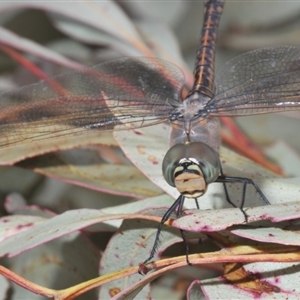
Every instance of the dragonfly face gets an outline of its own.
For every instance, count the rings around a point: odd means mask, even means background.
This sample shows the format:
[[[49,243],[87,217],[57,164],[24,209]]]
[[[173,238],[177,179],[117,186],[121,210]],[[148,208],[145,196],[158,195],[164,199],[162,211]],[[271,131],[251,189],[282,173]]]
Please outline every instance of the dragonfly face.
[[[186,143],[176,144],[170,148],[164,158],[162,167],[165,180],[172,186],[176,187],[180,193],[182,195],[188,198],[197,198],[201,196],[206,192],[208,184],[214,182],[220,174],[221,166],[218,154],[209,146],[201,142],[188,142]]]

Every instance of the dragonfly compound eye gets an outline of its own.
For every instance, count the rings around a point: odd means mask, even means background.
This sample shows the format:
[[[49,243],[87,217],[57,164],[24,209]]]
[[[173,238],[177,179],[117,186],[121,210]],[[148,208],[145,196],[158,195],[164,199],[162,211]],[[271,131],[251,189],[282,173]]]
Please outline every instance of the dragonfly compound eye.
[[[206,191],[208,184],[214,182],[218,177],[220,173],[220,162],[217,153],[209,146],[201,142],[193,142],[189,143],[185,143],[177,144],[170,148],[163,160],[163,174],[166,181],[172,186],[176,187],[181,194],[189,198],[196,198],[202,196]]]

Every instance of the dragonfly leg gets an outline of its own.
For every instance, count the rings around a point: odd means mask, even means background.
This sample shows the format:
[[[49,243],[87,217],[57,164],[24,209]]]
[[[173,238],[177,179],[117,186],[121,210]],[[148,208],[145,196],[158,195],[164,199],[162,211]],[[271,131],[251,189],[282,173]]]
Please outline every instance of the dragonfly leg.
[[[219,178],[215,181],[220,182],[239,182],[244,184],[243,194],[243,198],[245,198],[246,188],[247,184],[249,184],[253,186],[259,194],[262,199],[265,203],[265,204],[269,205],[271,204],[268,200],[267,198],[256,183],[251,179],[247,178],[239,177],[223,176],[219,176]],[[243,199],[242,206],[244,203],[245,199]]]
[[[197,209],[200,209],[199,202],[198,204],[198,200],[199,199],[195,198],[195,202]]]
[[[189,245],[186,239],[186,237],[184,231],[181,229],[180,228],[181,236],[182,238],[185,246],[186,260],[187,264],[191,266],[192,266],[192,264],[189,260]]]
[[[244,204],[245,200],[246,190],[246,185],[244,184],[243,190],[242,203],[240,207],[239,208],[240,210],[243,214],[245,219],[245,223],[249,222],[248,221],[248,216],[244,210],[243,209]],[[227,202],[231,204],[233,207],[237,208],[237,207],[230,199],[228,192],[227,187],[225,182],[223,182],[223,185],[226,197]]]
[[[159,242],[159,238],[164,224],[170,217],[170,216],[175,210],[178,206],[177,216],[181,216],[181,212],[183,207],[184,200],[184,196],[182,195],[180,195],[176,201],[173,204],[166,212],[163,216],[159,224],[156,234],[153,246],[149,256],[144,262],[140,264],[139,273],[142,275],[145,273],[141,270],[143,270],[143,266],[151,260],[154,256],[157,250]],[[184,240],[185,242],[185,238],[183,238]]]
[[[223,183],[226,197],[226,199],[232,206],[237,207],[230,199],[226,185],[226,183],[231,182],[238,182],[243,184],[243,189],[242,200],[241,204],[239,208],[245,217],[245,220],[247,223],[248,217],[244,210],[243,209],[245,203],[246,193],[246,189],[248,184],[252,185],[256,190],[259,194],[263,201],[268,205],[270,205],[270,203],[264,194],[259,187],[252,179],[241,177],[239,177],[225,176],[221,170],[221,174],[216,181],[217,182],[221,182]]]
[[[226,198],[226,201],[234,207],[237,208],[237,207],[230,199],[226,184],[226,182],[236,182],[235,180],[231,181],[232,180],[228,180],[227,181],[228,177],[222,175],[215,181],[220,182],[224,183],[223,184],[224,189]],[[244,182],[243,189],[243,193],[241,206],[239,208],[240,210],[243,214],[245,219],[245,223],[249,222],[248,221],[248,217],[244,210],[243,209],[244,204],[245,200],[246,190],[246,185]]]
[[[192,266],[192,265],[189,260],[189,245],[186,239],[186,237],[184,232],[181,228],[180,230],[181,236],[183,240],[185,247],[186,257],[186,261],[188,265]],[[182,215],[184,201],[181,201],[178,206],[177,213],[177,218],[180,218]],[[199,209],[199,205],[197,199],[195,199],[196,204],[198,209]],[[185,197],[183,196],[182,196],[183,198]]]

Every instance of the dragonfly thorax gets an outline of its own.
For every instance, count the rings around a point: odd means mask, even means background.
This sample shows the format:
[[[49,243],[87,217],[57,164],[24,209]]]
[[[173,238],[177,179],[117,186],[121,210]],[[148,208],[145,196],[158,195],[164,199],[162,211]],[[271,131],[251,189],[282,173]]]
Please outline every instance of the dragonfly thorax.
[[[179,107],[178,110],[183,117],[185,121],[186,122],[190,122],[196,118],[203,117],[204,117],[206,113],[205,111],[205,107],[207,103],[212,99],[196,91],[191,94],[185,99],[184,99],[182,103]]]
[[[220,163],[218,155],[211,147],[201,142],[193,142],[189,143],[184,143],[176,144],[169,149],[163,160],[163,174],[166,181],[172,186],[176,187],[181,194],[189,198],[196,198],[202,196],[206,191],[208,184],[214,182],[218,177],[220,173]]]
[[[182,143],[191,142],[203,142],[207,144],[215,150],[218,151],[219,142],[218,133],[218,121],[214,120],[217,118],[209,118],[208,115],[207,104],[210,100],[210,98],[196,91],[188,96],[176,109],[172,115],[172,119],[171,117],[170,120],[172,124],[172,128],[170,138],[170,142],[171,146]]]

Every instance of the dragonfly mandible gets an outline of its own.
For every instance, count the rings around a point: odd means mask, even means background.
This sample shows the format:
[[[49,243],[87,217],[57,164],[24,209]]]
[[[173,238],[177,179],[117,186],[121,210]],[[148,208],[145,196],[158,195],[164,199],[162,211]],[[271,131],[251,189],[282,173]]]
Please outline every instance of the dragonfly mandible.
[[[156,58],[123,58],[100,64],[94,67],[57,76],[52,79],[59,84],[59,87],[43,82],[0,94],[0,149],[14,147],[46,139],[55,139],[70,135],[83,135],[89,130],[114,130],[115,125],[119,125],[118,129],[129,129],[152,125],[163,122],[168,122],[172,124],[171,147],[165,157],[163,164],[163,173],[167,182],[178,189],[180,195],[163,217],[158,229],[157,238],[164,223],[177,207],[177,215],[180,216],[185,198],[197,198],[204,194],[209,184],[216,181],[224,183],[234,181],[240,182],[244,185],[242,203],[244,203],[247,184],[253,185],[266,203],[269,202],[258,187],[251,179],[224,176],[218,154],[219,146],[219,125],[217,117],[249,115],[300,109],[300,47],[270,47],[249,52],[239,56],[225,64],[214,79],[215,47],[218,23],[223,9],[224,0],[206,0],[204,23],[196,62],[194,86],[186,98],[181,100],[180,95],[185,79],[180,69],[173,64]],[[157,247],[157,241],[145,263],[152,259]],[[225,186],[226,199],[230,200]]]

